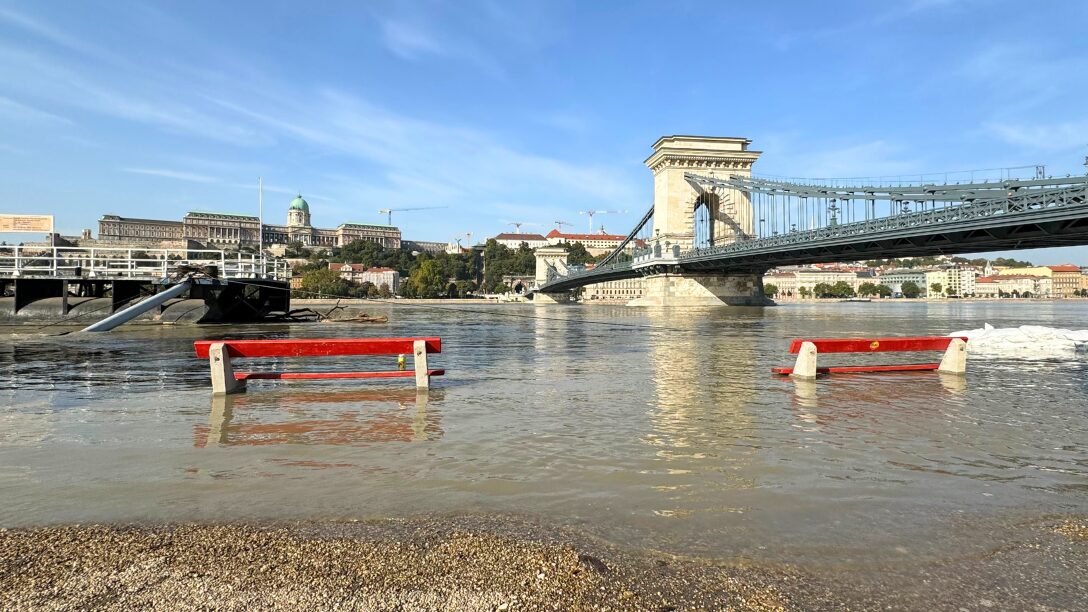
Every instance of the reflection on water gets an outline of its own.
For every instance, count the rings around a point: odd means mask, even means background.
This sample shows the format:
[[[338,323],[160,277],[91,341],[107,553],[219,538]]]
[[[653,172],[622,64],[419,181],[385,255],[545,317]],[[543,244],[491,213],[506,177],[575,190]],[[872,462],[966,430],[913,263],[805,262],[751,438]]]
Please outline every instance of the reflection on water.
[[[224,445],[303,444],[352,445],[380,442],[403,441],[417,442],[441,438],[440,418],[436,411],[428,411],[428,403],[432,394],[440,400],[442,391],[384,389],[380,390],[270,393],[255,395],[212,395],[208,425],[194,426],[194,445],[198,447]]]
[[[771,376],[770,367],[790,362],[788,344],[793,337],[928,335],[969,328],[1030,323],[1088,329],[1088,304],[974,304],[966,303],[797,305],[761,310],[714,308],[659,310],[604,306],[536,309],[513,306],[434,310],[414,306],[389,308],[390,324],[379,329],[351,326],[138,327],[92,337],[46,337],[23,332],[0,338],[0,525],[60,522],[398,516],[422,512],[525,512],[576,526],[624,544],[691,554],[854,563],[895,554],[924,559],[986,549],[994,543],[958,527],[981,519],[1088,511],[1088,369],[1084,361],[1019,363],[970,359],[966,378],[929,373],[846,375],[803,381]],[[314,337],[328,335],[440,335],[444,352],[431,360],[448,373],[424,396],[400,382],[319,381],[251,383],[248,393],[212,399],[206,363],[193,355],[193,339],[229,337]],[[352,357],[278,363],[291,370],[386,367],[385,358]]]

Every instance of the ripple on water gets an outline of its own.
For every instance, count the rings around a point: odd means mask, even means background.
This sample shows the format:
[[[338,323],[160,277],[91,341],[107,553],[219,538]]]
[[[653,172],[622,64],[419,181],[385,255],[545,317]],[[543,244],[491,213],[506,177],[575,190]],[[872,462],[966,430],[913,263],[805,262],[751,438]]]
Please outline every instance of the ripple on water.
[[[808,382],[773,377],[769,369],[791,361],[785,350],[791,337],[942,334],[957,328],[1032,323],[1088,329],[1088,307],[1077,305],[1000,306],[966,303],[799,306],[762,310],[688,309],[670,311],[603,307],[536,310],[516,306],[445,310],[395,307],[388,326],[144,327],[85,338],[14,335],[0,348],[0,484],[11,503],[0,506],[0,522],[12,525],[70,521],[348,517],[475,511],[536,513],[626,544],[693,554],[825,559],[831,549],[842,559],[874,558],[903,545],[936,553],[985,543],[947,537],[954,517],[1085,511],[1088,492],[1088,390],[1085,362],[1027,363],[972,359],[965,379],[929,373],[841,376]],[[246,395],[213,401],[208,391],[206,365],[191,355],[194,338],[358,336],[440,335],[445,351],[433,360],[449,372],[424,399],[399,383],[255,383]],[[392,367],[391,357],[312,360],[268,360],[256,369]]]

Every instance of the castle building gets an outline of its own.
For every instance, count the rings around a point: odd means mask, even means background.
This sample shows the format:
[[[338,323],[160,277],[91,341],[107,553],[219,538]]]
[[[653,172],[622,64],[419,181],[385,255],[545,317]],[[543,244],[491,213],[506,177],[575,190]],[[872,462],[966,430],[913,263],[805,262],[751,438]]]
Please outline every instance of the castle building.
[[[344,223],[333,229],[312,227],[309,204],[299,195],[289,203],[286,225],[262,224],[258,216],[248,215],[193,211],[186,214],[182,221],[157,220],[120,217],[116,215],[103,215],[99,221],[99,242],[166,248],[224,248],[255,247],[263,241],[265,247],[298,242],[307,247],[340,247],[357,240],[374,241],[387,248],[401,248],[401,232],[395,226],[365,223]]]

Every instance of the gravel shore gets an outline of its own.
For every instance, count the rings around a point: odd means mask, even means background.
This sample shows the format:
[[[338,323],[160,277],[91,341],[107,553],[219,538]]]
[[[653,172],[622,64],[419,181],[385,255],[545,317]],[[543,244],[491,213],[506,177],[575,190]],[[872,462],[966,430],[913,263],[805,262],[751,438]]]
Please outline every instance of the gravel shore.
[[[576,547],[561,533],[541,531],[529,524],[469,517],[460,519],[269,525],[64,526],[0,531],[0,600],[5,610],[136,609],[202,610],[301,609],[400,610],[675,610],[686,609],[786,610],[798,607],[774,585],[793,578],[788,574],[713,567],[664,557],[633,557],[601,546],[591,552]]]
[[[682,559],[659,553],[633,553],[572,532],[506,516],[485,515],[364,521],[252,524],[182,524],[147,526],[76,525],[0,530],[0,608],[7,610],[251,610],[335,609],[340,610],[644,610],[662,612],[677,610],[985,610],[1000,609],[1075,610],[1088,602],[1088,522],[1082,517],[1046,518],[1021,524],[1008,543],[990,554],[912,565],[889,566],[869,573],[841,568],[814,574],[786,567]]]

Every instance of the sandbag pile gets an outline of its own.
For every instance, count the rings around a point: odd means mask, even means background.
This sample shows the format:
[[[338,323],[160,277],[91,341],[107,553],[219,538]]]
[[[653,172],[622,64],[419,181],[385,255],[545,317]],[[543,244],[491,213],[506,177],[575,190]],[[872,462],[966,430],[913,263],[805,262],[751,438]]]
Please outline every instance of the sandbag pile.
[[[1072,330],[1030,325],[1026,325],[1014,328],[995,328],[987,323],[983,328],[953,332],[949,336],[968,337],[968,351],[970,355],[1031,359],[1043,359],[1058,358],[1071,359],[1088,354],[1088,330]]]

